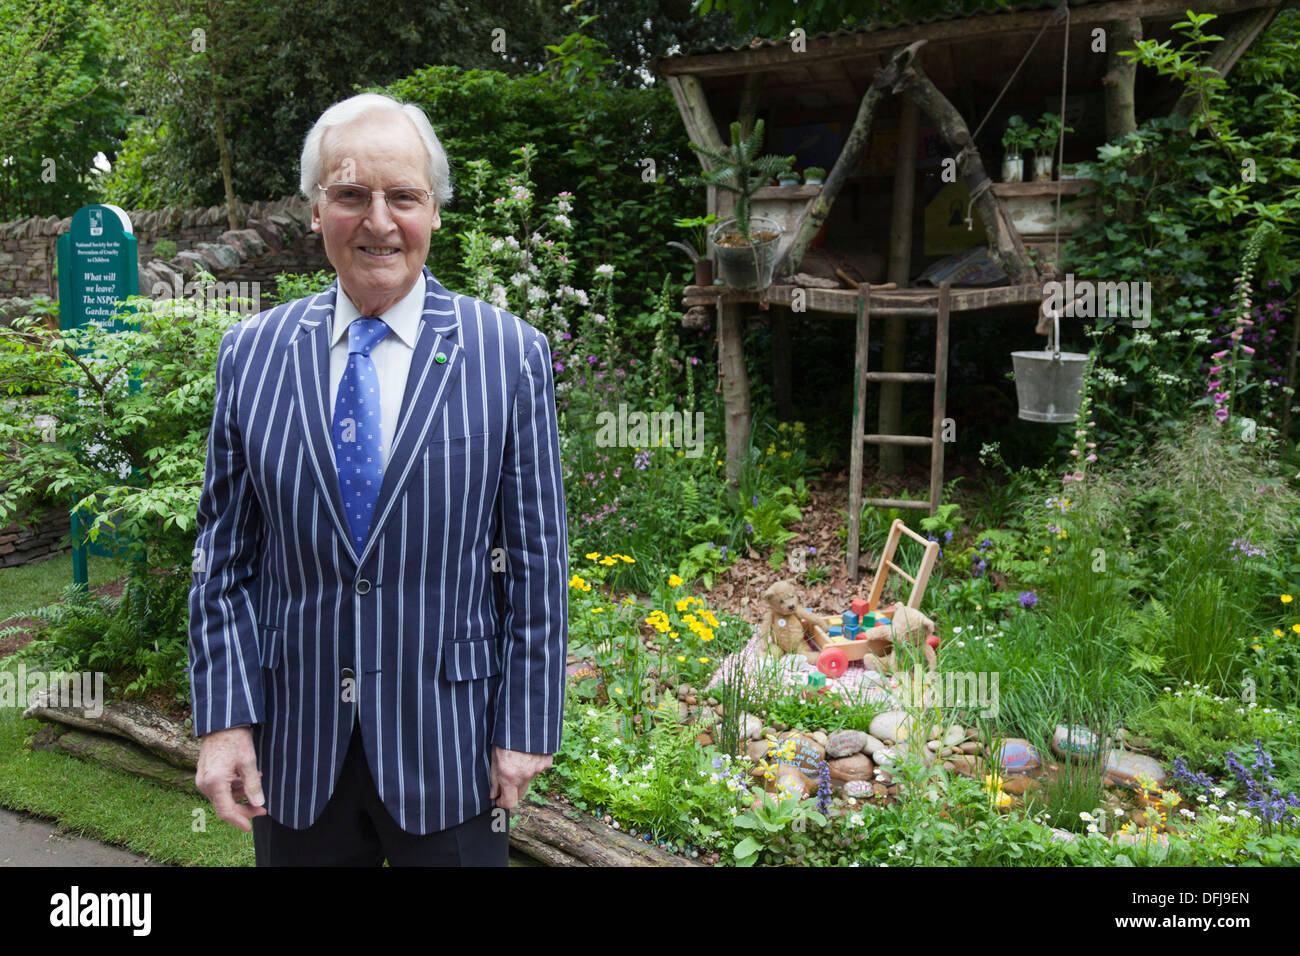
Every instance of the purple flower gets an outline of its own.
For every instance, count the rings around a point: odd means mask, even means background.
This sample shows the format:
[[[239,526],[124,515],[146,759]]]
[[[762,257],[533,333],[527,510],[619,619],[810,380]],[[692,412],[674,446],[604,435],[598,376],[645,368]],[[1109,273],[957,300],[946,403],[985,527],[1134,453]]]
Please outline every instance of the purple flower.
[[[987,563],[984,559],[977,556],[973,556],[973,576],[978,578],[982,576],[987,568]]]
[[[832,792],[831,787],[829,765],[823,759],[820,763],[818,776],[819,780],[818,795],[818,811],[824,815],[829,808]]]
[[[950,530],[944,532],[944,543],[950,543],[953,537],[953,532]]]
[[[1019,593],[1018,600],[1022,607],[1026,609],[1031,609],[1037,604],[1039,600],[1034,592],[1030,591],[1023,591]]]
[[[747,522],[746,525],[746,533],[752,536],[753,532],[753,527],[751,523]]]
[[[754,494],[751,498],[751,506],[757,506],[758,502],[758,495]]]
[[[980,542],[978,547],[981,552],[985,551],[994,546],[994,542],[987,537]]]
[[[712,761],[712,765],[715,770],[722,768],[724,762],[721,757],[715,757]]]
[[[1214,412],[1214,417],[1221,423],[1225,422],[1229,416],[1228,409],[1221,407]]]

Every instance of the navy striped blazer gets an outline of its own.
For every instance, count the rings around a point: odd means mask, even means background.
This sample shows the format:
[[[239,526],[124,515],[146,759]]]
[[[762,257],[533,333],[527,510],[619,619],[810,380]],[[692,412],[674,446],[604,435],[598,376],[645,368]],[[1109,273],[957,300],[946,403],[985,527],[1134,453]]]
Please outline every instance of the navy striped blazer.
[[[361,725],[369,767],[385,806],[404,831],[421,834],[445,829],[489,810],[490,747],[551,754],[560,748],[567,639],[567,531],[550,351],[546,337],[525,321],[478,299],[448,292],[425,268],[426,297],[402,405],[368,538],[357,554],[346,523],[333,456],[328,388],[330,327],[338,286],[246,318],[227,332],[221,344],[189,602],[193,730],[197,736],[242,724],[251,724],[268,813],[283,824],[302,830],[318,819],[337,782],[355,720]]]

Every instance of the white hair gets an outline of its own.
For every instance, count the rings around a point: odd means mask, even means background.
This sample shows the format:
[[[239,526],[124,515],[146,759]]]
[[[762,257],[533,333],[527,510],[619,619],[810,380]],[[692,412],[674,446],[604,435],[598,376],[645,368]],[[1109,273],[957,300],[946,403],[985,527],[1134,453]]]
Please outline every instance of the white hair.
[[[380,112],[394,112],[402,114],[412,125],[423,143],[428,159],[426,170],[434,200],[441,207],[451,200],[452,194],[448,161],[440,142],[423,110],[415,104],[403,103],[384,95],[372,93],[364,93],[336,103],[323,112],[306,137],[301,156],[300,190],[309,202],[314,204],[323,173],[322,145],[325,132],[329,129],[345,125],[367,115]]]

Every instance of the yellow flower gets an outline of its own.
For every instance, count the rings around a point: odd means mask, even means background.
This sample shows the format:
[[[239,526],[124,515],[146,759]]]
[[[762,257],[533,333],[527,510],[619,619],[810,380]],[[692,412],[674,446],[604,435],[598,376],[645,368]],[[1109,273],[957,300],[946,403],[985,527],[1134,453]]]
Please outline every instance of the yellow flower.
[[[716,465],[720,467],[723,466],[723,461],[719,460],[717,462],[716,460]],[[681,454],[680,451],[679,454]]]
[[[620,554],[615,556],[626,563],[635,563],[635,559],[625,555]]]
[[[604,611],[604,607],[594,607],[589,609],[590,613],[596,614]]]
[[[778,425],[778,431],[783,432],[787,430],[788,424],[789,423],[783,422]]]
[[[1262,651],[1263,649],[1261,645],[1257,643],[1256,643],[1252,645],[1253,650]]]
[[[700,613],[712,628],[720,626],[718,621],[709,609],[702,609]]]
[[[702,640],[706,642],[713,640],[715,635],[711,629],[706,628],[698,632]]]
[[[620,687],[619,687],[612,688],[616,694],[622,695],[624,690]]]
[[[678,640],[678,632],[674,631],[670,631],[669,636],[674,640]]]
[[[1300,633],[1300,623],[1296,624],[1293,624],[1291,628],[1295,633]]]
[[[1292,603],[1294,597],[1290,594],[1284,594],[1280,596],[1281,603],[1287,604]]]
[[[601,555],[597,552],[586,553],[585,558],[589,559],[594,561],[600,559]]]
[[[634,605],[637,603],[633,597],[629,596],[624,598],[624,603]]]
[[[697,623],[698,619],[692,614],[684,615],[683,620],[688,623]]]
[[[780,456],[784,459],[788,459],[792,453],[788,451],[782,451]]]
[[[675,602],[675,610],[680,613],[685,611],[690,605],[690,599],[682,599]]]
[[[683,579],[674,573],[669,576],[668,582],[671,587],[680,587],[683,583]]]
[[[700,663],[708,663],[710,659],[707,657],[701,657],[698,659]]]
[[[1277,637],[1283,637],[1283,632],[1279,629],[1274,629],[1273,634]]]
[[[774,444],[769,444],[765,454],[770,455],[775,454],[776,449]]]
[[[569,582],[570,587],[580,590],[585,589],[586,581],[578,575],[574,575]]]
[[[1045,554],[1050,554],[1051,550],[1050,546],[1045,546],[1043,550]]]
[[[687,658],[683,655],[678,655],[677,660],[680,662],[685,662]]]
[[[611,556],[607,556],[602,558],[599,563],[607,566],[611,566],[617,563],[615,559]]]

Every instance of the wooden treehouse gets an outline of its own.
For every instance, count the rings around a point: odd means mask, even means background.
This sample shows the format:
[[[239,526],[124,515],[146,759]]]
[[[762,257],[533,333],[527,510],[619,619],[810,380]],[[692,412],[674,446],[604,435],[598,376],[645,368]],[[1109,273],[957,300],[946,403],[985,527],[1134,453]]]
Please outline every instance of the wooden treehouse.
[[[1052,323],[1043,310],[1044,283],[1069,271],[1060,251],[1073,226],[1089,215],[1090,201],[1077,199],[1087,182],[1061,176],[1071,163],[1095,159],[1097,148],[1153,116],[1190,111],[1194,105],[1171,83],[1119,56],[1141,38],[1180,40],[1170,27],[1184,18],[1188,0],[1048,0],[1001,11],[681,53],[655,61],[671,89],[689,140],[717,150],[724,145],[719,131],[738,119],[745,135],[763,118],[767,153],[795,154],[797,170],[816,165],[829,170],[822,185],[767,186],[754,195],[752,212],[782,224],[773,283],[759,290],[693,285],[685,289],[685,307],[716,310],[729,477],[737,478],[751,428],[749,385],[742,343],[744,318],[756,307],[768,313],[773,335],[773,395],[782,418],[790,415],[792,337],[798,313],[853,317],[856,322],[848,535],[849,572],[856,579],[859,564],[858,517],[863,506],[927,508],[934,515],[942,494],[950,335],[978,335],[981,317],[1012,314],[1047,335]],[[1057,171],[1043,181],[999,182],[1003,132],[1012,114],[1034,117],[1051,112],[1064,117],[1065,132],[1051,149]],[[1276,14],[1279,0],[1199,0],[1194,9],[1219,15],[1212,30],[1225,38],[1213,50],[1211,64],[1225,75]],[[881,473],[899,474],[904,447],[927,449],[930,456],[929,500],[863,499],[867,445],[876,446]],[[932,386],[930,434],[901,435],[902,387],[912,382]],[[910,372],[902,368],[905,341],[918,322],[935,323],[934,367]],[[706,209],[722,220],[733,214],[734,194],[709,186]],[[882,369],[868,369],[871,321],[883,319]],[[866,389],[880,384],[879,418],[867,432]]]

